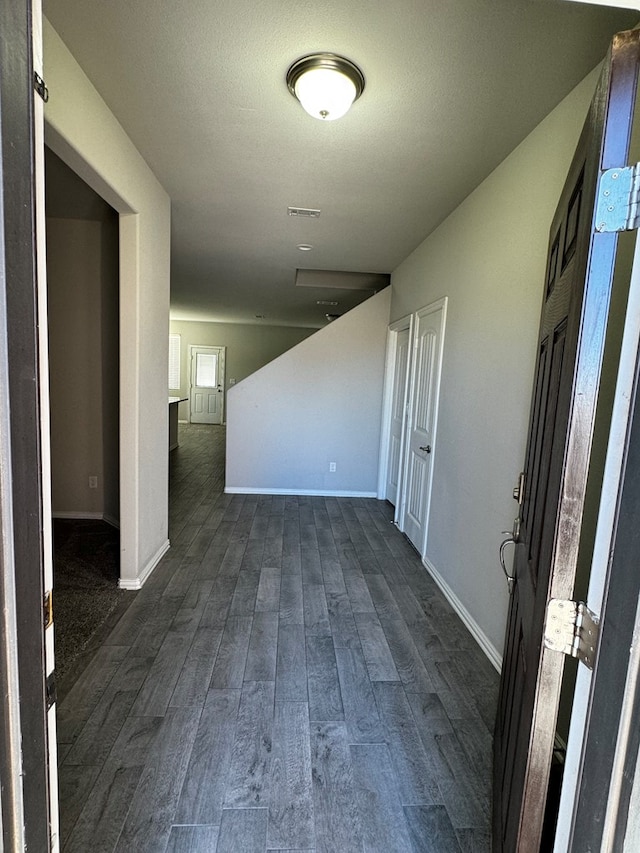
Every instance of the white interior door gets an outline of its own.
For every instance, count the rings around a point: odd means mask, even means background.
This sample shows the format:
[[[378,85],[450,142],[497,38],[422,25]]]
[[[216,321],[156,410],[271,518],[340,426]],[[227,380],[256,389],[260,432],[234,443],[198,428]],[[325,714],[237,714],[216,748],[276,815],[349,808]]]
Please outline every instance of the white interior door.
[[[190,415],[191,423],[223,424],[224,375],[225,347],[200,346],[190,346],[191,360]]]
[[[436,445],[436,428],[446,309],[446,298],[417,312],[412,371],[410,383],[410,411],[402,493],[401,528],[422,556],[425,551],[434,458]]]
[[[402,450],[407,409],[407,376],[409,360],[410,332],[408,328],[397,333],[396,340],[395,361],[393,373],[393,380],[388,453],[387,478],[385,493],[385,497],[392,505],[397,506],[400,484],[400,478],[402,467]]]

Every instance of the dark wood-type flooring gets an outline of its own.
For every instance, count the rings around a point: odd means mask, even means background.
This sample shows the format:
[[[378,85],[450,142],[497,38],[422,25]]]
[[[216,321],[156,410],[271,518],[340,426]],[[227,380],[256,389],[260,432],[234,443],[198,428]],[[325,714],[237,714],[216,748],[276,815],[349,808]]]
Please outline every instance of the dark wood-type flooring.
[[[248,853],[280,850],[325,853],[428,851],[442,853],[490,850],[491,739],[498,685],[497,674],[425,570],[412,547],[391,523],[392,507],[374,499],[224,495],[224,428],[193,425],[181,428],[180,447],[171,454],[170,501],[171,548],[58,707],[62,850],[66,853]]]

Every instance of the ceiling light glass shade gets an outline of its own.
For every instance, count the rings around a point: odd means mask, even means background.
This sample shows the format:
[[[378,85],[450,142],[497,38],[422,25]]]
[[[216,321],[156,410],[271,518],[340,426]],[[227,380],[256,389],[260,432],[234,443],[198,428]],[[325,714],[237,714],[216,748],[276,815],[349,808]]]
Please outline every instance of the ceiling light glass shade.
[[[333,54],[326,53],[306,56],[296,61],[287,72],[287,84],[290,91],[300,102],[303,107],[311,116],[323,120],[334,120],[344,116],[354,102],[362,93],[365,83],[364,76],[359,68],[347,59]]]
[[[308,71],[301,75],[295,86],[296,96],[307,113],[316,118],[327,120],[334,120],[345,115],[353,103],[356,93],[356,88],[353,82],[340,72],[321,68]]]

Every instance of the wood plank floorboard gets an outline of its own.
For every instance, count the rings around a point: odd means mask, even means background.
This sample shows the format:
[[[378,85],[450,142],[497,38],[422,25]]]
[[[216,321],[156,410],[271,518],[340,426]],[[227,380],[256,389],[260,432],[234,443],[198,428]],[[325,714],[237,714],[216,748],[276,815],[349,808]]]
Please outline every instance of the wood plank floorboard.
[[[241,694],[240,690],[213,690],[208,693],[200,719],[174,820],[174,824],[199,825],[219,825],[222,817],[222,809],[226,793],[227,775],[231,760]]]
[[[336,722],[312,722],[310,732],[315,824],[316,850],[320,853],[333,853],[338,850],[342,853],[362,853],[364,837],[357,803],[347,728],[344,723]]]
[[[194,826],[179,825],[172,827],[168,844],[166,848],[166,853],[184,853],[188,851],[192,853],[216,853],[219,831],[219,826],[198,825]]]
[[[274,695],[274,682],[248,682],[243,687],[240,707],[236,723],[234,743],[231,763],[227,779],[225,806],[235,808],[254,808],[268,804],[272,747],[273,743]]]
[[[309,712],[308,705],[303,702],[276,702],[274,719],[273,750],[271,758],[271,780],[268,817],[267,846],[271,849],[289,850],[294,849],[315,849],[315,829],[311,766]]]
[[[287,850],[291,853],[489,853],[492,735],[499,677],[393,522],[393,507],[376,499],[224,494],[225,427],[180,424],[180,445],[170,456],[170,549],[57,706],[62,853],[264,853]]]
[[[387,744],[372,744],[352,745],[350,749],[353,768],[356,800],[361,818],[364,835],[364,846],[366,851],[394,851],[394,853],[412,853],[413,849],[406,820],[399,795],[398,784],[391,762]]]

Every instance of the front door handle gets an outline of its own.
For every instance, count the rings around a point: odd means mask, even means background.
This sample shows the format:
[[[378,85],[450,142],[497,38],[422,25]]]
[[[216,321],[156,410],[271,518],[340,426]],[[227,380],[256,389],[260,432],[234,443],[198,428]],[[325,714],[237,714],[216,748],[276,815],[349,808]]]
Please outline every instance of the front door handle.
[[[513,593],[516,577],[510,574],[506,566],[504,553],[508,544],[516,544],[513,538],[510,536],[502,542],[499,549],[499,558],[501,566],[507,582],[509,596]]]
[[[419,449],[424,452],[429,453],[431,453],[431,446],[429,445],[425,445],[427,446],[420,446]]]

